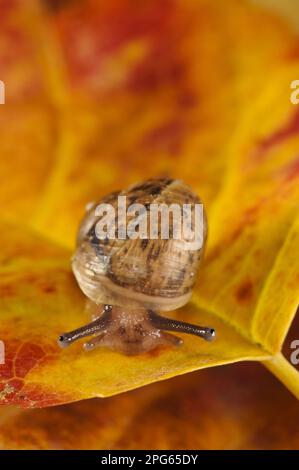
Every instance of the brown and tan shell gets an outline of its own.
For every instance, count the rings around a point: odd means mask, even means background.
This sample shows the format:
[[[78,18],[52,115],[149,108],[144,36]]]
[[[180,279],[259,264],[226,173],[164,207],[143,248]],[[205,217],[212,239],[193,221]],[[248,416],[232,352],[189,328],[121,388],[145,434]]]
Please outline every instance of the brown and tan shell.
[[[95,226],[98,220],[95,214],[95,209],[99,203],[109,203],[116,209],[119,195],[127,197],[127,208],[130,204],[137,203],[143,204],[147,209],[152,202],[156,204],[163,203],[168,204],[177,203],[181,205],[185,203],[193,204],[201,202],[195,193],[182,181],[165,178],[159,179],[150,179],[140,184],[136,184],[122,191],[110,194],[92,206],[85,216],[79,228],[77,240],[77,248],[72,263],[73,271],[82,290],[88,298],[97,304],[106,304],[130,307],[139,307],[157,309],[166,311],[175,309],[185,304],[190,298],[195,281],[198,268],[203,254],[207,230],[206,218],[204,215],[204,240],[202,248],[195,251],[182,249],[182,241],[171,238],[167,240],[155,239],[139,239],[133,240],[129,238],[122,240],[117,238],[113,239],[100,240],[95,235]]]

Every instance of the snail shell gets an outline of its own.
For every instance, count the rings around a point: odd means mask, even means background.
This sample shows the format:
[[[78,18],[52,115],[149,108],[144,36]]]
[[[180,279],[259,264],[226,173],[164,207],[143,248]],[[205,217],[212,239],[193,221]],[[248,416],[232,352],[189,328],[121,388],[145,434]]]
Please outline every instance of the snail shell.
[[[195,205],[202,203],[197,195],[182,181],[165,178],[147,180],[140,184],[135,184],[124,190],[110,194],[89,208],[78,230],[76,251],[72,259],[72,269],[80,287],[96,315],[96,319],[90,323],[60,336],[58,342],[60,346],[65,347],[80,338],[97,334],[91,341],[85,344],[85,349],[89,350],[99,346],[105,346],[125,354],[136,354],[147,351],[161,345],[181,345],[181,339],[164,331],[173,331],[193,334],[208,340],[214,339],[215,331],[211,328],[203,327],[161,316],[157,312],[177,309],[187,303],[191,296],[199,266],[203,256],[207,233],[207,220],[204,210],[200,228],[196,226],[194,220]],[[152,205],[164,205],[169,208],[173,204],[179,206],[179,220],[183,213],[184,204],[188,204],[191,210],[189,221],[191,230],[198,229],[202,235],[201,242],[196,249],[185,244],[190,241],[181,230],[180,237],[175,237],[171,230],[175,230],[175,214],[168,220],[170,229],[169,238],[161,237],[163,214],[159,220],[156,237],[151,237],[149,231],[142,237],[133,238],[127,235],[127,231],[123,232],[136,217],[135,211],[127,213],[131,204],[137,204],[145,210],[146,220],[150,220]],[[115,229],[115,237],[99,237],[97,231],[97,226],[102,216],[96,211],[100,204],[105,204],[114,209],[106,217],[106,226]],[[124,228],[118,208],[119,197],[124,197],[126,218]]]
[[[126,209],[132,204],[143,204],[148,212],[151,204],[180,204],[191,204],[192,208],[201,202],[197,195],[185,184],[181,180],[161,179],[152,179],[140,184],[134,185],[120,192],[112,193],[90,208],[82,222],[78,232],[77,247],[72,263],[73,272],[82,290],[88,298],[97,304],[107,304],[130,307],[143,307],[149,309],[167,311],[176,309],[187,303],[191,296],[199,265],[202,258],[207,232],[206,216],[204,214],[204,238],[202,247],[195,251],[182,249],[182,240],[172,239],[112,239],[100,240],[95,233],[95,225],[99,219],[95,214],[95,208],[100,203],[110,203],[117,211],[118,196],[126,196]]]

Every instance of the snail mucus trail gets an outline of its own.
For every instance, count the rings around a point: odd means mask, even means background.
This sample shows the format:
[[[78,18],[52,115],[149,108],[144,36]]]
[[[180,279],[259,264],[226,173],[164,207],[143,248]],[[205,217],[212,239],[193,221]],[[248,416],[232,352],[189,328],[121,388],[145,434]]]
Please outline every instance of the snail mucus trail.
[[[154,239],[146,238],[98,238],[96,229],[99,218],[96,208],[101,204],[108,204],[116,210],[119,196],[126,196],[127,206],[138,203],[144,206],[147,212],[152,204],[177,205],[189,204],[191,208],[191,225],[194,224],[194,206],[202,203],[195,193],[183,181],[164,178],[147,180],[121,191],[112,193],[90,207],[79,228],[77,239],[77,247],[72,260],[72,269],[81,289],[88,299],[87,307],[93,314],[93,321],[77,329],[61,335],[58,342],[61,347],[65,347],[77,340],[88,336],[92,337],[84,346],[87,351],[102,346],[129,355],[142,353],[163,345],[181,345],[183,339],[167,332],[188,333],[209,341],[214,338],[215,332],[213,328],[199,326],[163,316],[159,312],[175,310],[189,302],[195,282],[197,271],[203,256],[207,233],[207,220],[204,212],[202,219],[202,244],[195,250],[182,249],[182,243],[186,241],[172,237],[168,239],[158,238]],[[131,214],[131,221],[136,215]],[[115,212],[109,216],[114,218]]]

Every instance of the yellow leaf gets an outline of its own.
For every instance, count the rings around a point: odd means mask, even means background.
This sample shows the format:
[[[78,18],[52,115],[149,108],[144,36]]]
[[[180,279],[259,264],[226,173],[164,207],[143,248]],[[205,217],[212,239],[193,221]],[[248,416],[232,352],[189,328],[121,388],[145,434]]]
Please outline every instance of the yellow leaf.
[[[41,407],[98,396],[107,396],[201,368],[245,360],[260,360],[298,396],[298,374],[279,353],[298,304],[299,265],[298,256],[298,150],[299,112],[290,102],[290,83],[299,71],[296,37],[276,18],[244,2],[231,1],[228,6],[222,2],[170,0],[166,2],[146,1],[137,6],[126,0],[110,2],[88,0],[66,4],[57,9],[45,8],[38,2],[13,2],[1,19],[0,63],[6,71],[5,81],[14,83],[9,104],[1,107],[0,119],[6,132],[0,142],[1,162],[1,251],[0,282],[1,340],[5,343],[6,363],[0,366],[1,402],[29,407]],[[210,227],[207,256],[192,303],[172,315],[189,321],[211,325],[217,330],[217,340],[209,345],[187,336],[181,349],[165,349],[135,357],[127,357],[108,351],[82,352],[79,344],[61,352],[55,343],[58,334],[76,327],[89,320],[84,312],[84,299],[71,273],[70,262],[76,231],[86,203],[138,180],[161,175],[182,178],[194,188],[206,203]],[[7,59],[4,46],[11,36],[15,39],[10,49],[22,42],[22,57]]]
[[[298,432],[299,405],[295,398],[269,373],[259,365],[252,364],[239,364],[197,372],[105,399],[95,399],[39,410],[21,410],[14,407],[6,407],[0,411],[0,449],[92,449],[96,450],[159,449],[213,449],[298,449]]]

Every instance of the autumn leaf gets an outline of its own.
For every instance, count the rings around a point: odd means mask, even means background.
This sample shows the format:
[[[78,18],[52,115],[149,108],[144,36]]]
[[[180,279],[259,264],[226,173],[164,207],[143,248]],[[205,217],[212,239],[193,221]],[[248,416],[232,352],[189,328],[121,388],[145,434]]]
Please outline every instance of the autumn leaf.
[[[5,131],[0,143],[1,161],[1,246],[0,285],[1,339],[5,345],[5,364],[0,366],[0,402],[25,407],[43,407],[101,396],[108,396],[198,369],[247,360],[261,361],[299,397],[299,375],[280,352],[298,304],[299,280],[298,162],[299,116],[297,108],[290,103],[290,83],[299,72],[298,39],[276,17],[244,2],[232,1],[228,6],[221,2],[168,0],[164,2],[146,1],[136,5],[126,0],[71,2],[23,2],[16,0],[7,5],[1,20],[0,62],[8,88],[5,106],[1,107],[0,119]],[[55,341],[59,333],[72,329],[89,320],[84,310],[84,298],[73,278],[70,262],[77,227],[87,202],[128,184],[148,177],[162,175],[182,178],[200,194],[207,207],[210,230],[207,255],[192,302],[172,315],[189,321],[211,325],[217,330],[217,340],[209,344],[186,337],[180,349],[162,349],[136,357],[128,357],[105,350],[83,353],[79,344],[61,352]],[[21,52],[15,45],[22,42]]]
[[[197,372],[105,399],[96,399],[39,410],[24,410],[14,407],[7,407],[0,410],[1,429],[0,434],[0,449],[94,449],[98,450],[133,449],[201,449],[298,449],[298,428],[299,408],[298,401],[269,373],[258,364],[240,364]],[[269,390],[271,390],[271,400],[269,400]]]

